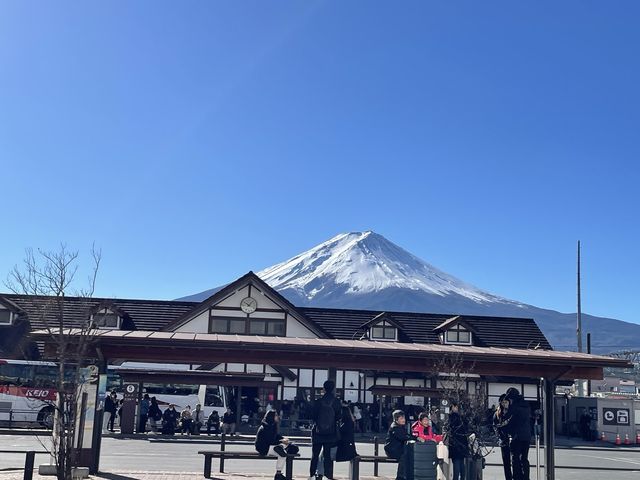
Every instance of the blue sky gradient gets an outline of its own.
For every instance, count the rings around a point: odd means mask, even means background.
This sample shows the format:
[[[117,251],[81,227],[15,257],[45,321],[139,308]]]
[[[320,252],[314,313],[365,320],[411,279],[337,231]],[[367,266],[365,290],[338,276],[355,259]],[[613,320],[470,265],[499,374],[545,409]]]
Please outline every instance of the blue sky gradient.
[[[171,299],[225,283],[247,272],[275,264],[340,232],[371,229],[442,269],[495,294],[562,311],[575,311],[575,240],[583,240],[584,311],[640,323],[638,311],[640,132],[640,2],[551,2],[213,1],[153,2],[2,2],[0,9],[0,169],[4,196],[0,249],[0,278],[23,257],[24,247],[54,248],[61,241],[86,252],[94,240],[104,252],[98,295]]]

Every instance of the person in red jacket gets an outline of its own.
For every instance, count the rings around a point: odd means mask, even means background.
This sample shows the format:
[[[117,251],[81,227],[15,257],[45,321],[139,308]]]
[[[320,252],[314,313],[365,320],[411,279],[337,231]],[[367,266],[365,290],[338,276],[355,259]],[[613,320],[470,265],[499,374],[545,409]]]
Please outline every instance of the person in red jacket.
[[[434,441],[437,443],[442,441],[442,436],[433,433],[431,426],[430,420],[428,414],[423,412],[419,416],[418,421],[414,422],[412,426],[412,432],[413,436],[417,437],[418,441]]]

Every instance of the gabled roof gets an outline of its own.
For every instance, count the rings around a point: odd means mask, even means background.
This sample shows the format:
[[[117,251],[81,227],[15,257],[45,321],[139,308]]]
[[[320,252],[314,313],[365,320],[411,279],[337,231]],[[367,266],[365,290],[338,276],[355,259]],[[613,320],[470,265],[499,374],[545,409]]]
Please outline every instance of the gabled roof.
[[[434,329],[455,315],[448,314],[440,314],[360,310],[299,307],[306,317],[321,326],[332,338],[341,339],[352,339],[357,332],[363,332],[363,326],[382,313],[386,313],[403,327],[403,331],[410,343],[423,343],[440,344],[438,333]],[[539,349],[552,350],[551,346],[546,338],[533,319],[521,318],[460,315],[460,320],[473,329],[479,344],[490,347],[517,348],[526,349],[533,348],[539,345]]]
[[[295,306],[284,297],[256,275],[253,271],[249,272],[216,292],[208,298],[201,302],[197,307],[192,310],[187,312],[163,328],[166,331],[173,331],[231,295],[245,286],[251,284],[267,295],[272,301],[280,306],[285,311],[293,316],[304,325],[321,338],[330,338],[327,332],[320,326],[309,320],[299,308]]]
[[[113,309],[130,320],[129,329],[142,330],[159,330],[185,313],[195,308],[199,304],[195,302],[103,298],[65,297],[65,317],[69,326],[80,326],[84,324],[93,312],[102,306]],[[18,307],[29,322],[32,329],[41,329],[55,321],[55,315],[53,309],[49,307],[53,297],[13,294],[0,294],[0,302],[10,302]]]
[[[456,325],[460,324],[475,334],[478,334],[474,327],[461,316],[457,315],[446,320],[435,328],[434,327],[434,331],[439,332],[446,330]]]

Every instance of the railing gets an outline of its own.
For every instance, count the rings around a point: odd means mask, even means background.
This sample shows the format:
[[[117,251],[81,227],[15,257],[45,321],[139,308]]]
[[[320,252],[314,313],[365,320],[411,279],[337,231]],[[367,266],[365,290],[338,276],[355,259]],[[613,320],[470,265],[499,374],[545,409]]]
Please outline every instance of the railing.
[[[31,451],[17,450],[0,450],[0,453],[5,454],[16,454],[25,453],[25,459],[23,480],[33,480],[33,471],[35,463],[35,454],[50,454],[50,451],[37,451],[29,450]]]

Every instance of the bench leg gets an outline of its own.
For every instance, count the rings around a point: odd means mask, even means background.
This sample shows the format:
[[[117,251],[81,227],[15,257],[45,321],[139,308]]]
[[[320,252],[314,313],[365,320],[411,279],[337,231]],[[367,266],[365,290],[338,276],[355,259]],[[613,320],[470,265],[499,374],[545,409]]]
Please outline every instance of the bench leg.
[[[286,460],[285,469],[285,474],[286,480],[292,480],[293,478],[293,463],[294,457],[292,456],[287,456]]]
[[[208,479],[212,478],[211,477],[212,457],[210,456],[205,456],[204,463],[204,477]]]
[[[350,461],[350,463],[349,480],[359,480],[359,470],[360,458],[357,456]]]
[[[224,455],[221,455],[220,458],[220,467],[219,469],[220,473],[224,473],[224,464],[225,458],[224,460]]]

